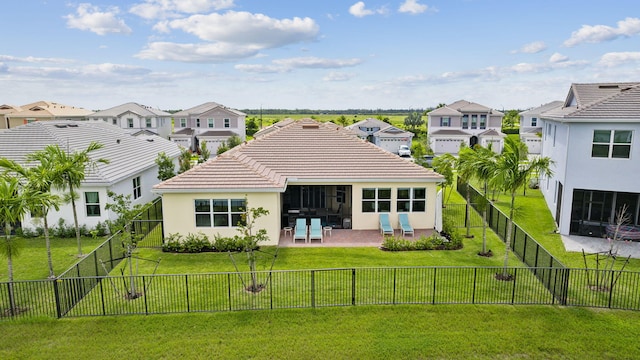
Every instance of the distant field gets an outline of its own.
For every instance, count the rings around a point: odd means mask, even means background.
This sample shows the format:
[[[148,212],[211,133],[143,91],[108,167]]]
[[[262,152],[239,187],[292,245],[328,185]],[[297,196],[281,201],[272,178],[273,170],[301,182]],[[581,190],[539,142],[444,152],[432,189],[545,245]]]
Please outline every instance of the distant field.
[[[322,122],[333,122],[337,123],[336,119],[343,115],[344,115],[350,124],[369,118],[376,118],[378,114],[363,114],[346,113],[342,114],[262,114],[262,126],[265,127],[282,120],[289,118],[295,119],[310,118]],[[404,128],[404,118],[408,116],[408,113],[404,114],[391,115],[385,114],[379,114],[384,117],[388,117],[392,125],[402,128]],[[248,114],[246,119],[254,118],[259,125],[260,115],[252,114]],[[424,119],[426,122],[426,115]]]

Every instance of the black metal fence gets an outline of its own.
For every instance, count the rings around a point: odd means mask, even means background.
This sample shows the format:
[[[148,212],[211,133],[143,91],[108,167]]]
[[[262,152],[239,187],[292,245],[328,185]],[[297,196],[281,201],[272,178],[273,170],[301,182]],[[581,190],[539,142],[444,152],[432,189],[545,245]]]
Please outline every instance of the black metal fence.
[[[5,318],[98,316],[105,315],[212,312],[263,309],[304,308],[390,304],[508,304],[585,306],[617,309],[640,310],[640,273],[623,271],[547,268],[506,268],[513,277],[511,281],[498,280],[495,276],[505,270],[501,267],[393,267],[389,268],[351,268],[256,272],[256,280],[263,285],[261,292],[254,293],[247,290],[252,278],[250,272],[198,274],[64,278],[53,280],[12,282],[15,308],[11,313],[8,283],[0,283],[0,304]],[[566,296],[559,300],[556,289],[549,289],[539,279],[538,273],[546,273],[557,284],[567,283]],[[93,284],[90,291],[73,304],[79,295],[87,291],[87,284]],[[132,280],[136,290],[136,297],[129,296]]]

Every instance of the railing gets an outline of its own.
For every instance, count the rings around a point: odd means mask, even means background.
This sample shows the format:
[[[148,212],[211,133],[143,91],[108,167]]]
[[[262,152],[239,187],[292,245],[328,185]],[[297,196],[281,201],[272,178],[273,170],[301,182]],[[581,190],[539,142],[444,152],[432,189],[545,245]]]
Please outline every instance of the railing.
[[[568,275],[559,277],[554,273],[548,271],[540,270],[546,268],[562,270],[566,268],[564,265],[525,231],[514,222],[510,247],[514,254],[524,263],[530,267],[532,271],[543,283],[546,287],[556,295],[561,302],[565,302],[567,297]],[[468,190],[471,204],[464,206],[471,206],[475,217],[482,213],[482,203],[486,206],[488,226],[505,242],[509,222],[508,216],[501,211],[492,203],[486,200],[482,194],[472,186],[468,186],[458,178],[457,187],[458,192],[465,198]]]
[[[264,286],[262,291],[254,293],[247,290],[252,274],[244,272],[199,274],[63,278],[53,281],[18,281],[13,283],[15,312],[10,312],[9,283],[0,283],[0,304],[5,318],[100,316],[105,315],[213,312],[243,310],[398,304],[460,304],[561,305],[640,310],[640,297],[638,293],[640,273],[620,271],[548,268],[529,269],[512,267],[507,269],[514,277],[511,281],[498,280],[495,275],[505,270],[501,267],[393,267],[389,268],[351,268],[256,272],[256,278]],[[568,286],[565,301],[559,301],[558,297],[539,280],[538,273],[544,273],[554,279],[566,279]],[[87,283],[96,285],[71,308],[66,302],[87,290]],[[138,296],[132,299],[126,293],[133,279]],[[596,278],[600,280],[597,287],[594,282]]]

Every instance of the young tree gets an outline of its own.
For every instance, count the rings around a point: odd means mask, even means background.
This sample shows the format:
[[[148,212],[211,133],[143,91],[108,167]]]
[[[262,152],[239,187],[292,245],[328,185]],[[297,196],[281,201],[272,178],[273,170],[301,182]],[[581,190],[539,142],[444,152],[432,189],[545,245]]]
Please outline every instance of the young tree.
[[[553,162],[550,158],[546,157],[537,158],[527,162],[521,160],[527,156],[522,151],[526,152],[526,145],[524,148],[520,139],[508,137],[505,140],[505,146],[502,153],[498,158],[496,162],[496,171],[494,174],[497,186],[502,190],[507,192],[510,196],[510,204],[507,228],[507,233],[505,239],[506,248],[504,262],[503,279],[511,279],[507,271],[509,254],[511,250],[510,246],[513,228],[513,222],[515,206],[515,195],[519,188],[526,185],[527,180],[532,173],[536,172],[541,175],[546,176],[552,176],[551,166]]]
[[[434,171],[444,176],[444,182],[440,185],[446,194],[447,188],[452,186],[455,180],[454,175],[454,170],[456,159],[454,156],[448,153],[445,153],[433,159],[432,165]],[[452,189],[449,189],[449,194],[446,198],[443,205],[447,203]]]
[[[185,147],[181,147],[181,152],[179,156],[179,168],[178,172],[179,174],[191,169],[192,165],[191,164],[191,157],[192,153],[189,149]]]
[[[460,180],[465,183],[466,191],[465,190],[466,210],[466,237],[469,238],[474,237],[470,234],[471,222],[471,210],[469,184],[475,173],[474,161],[475,155],[475,151],[465,145],[460,151],[456,163],[457,174]]]
[[[162,181],[166,180],[175,176],[175,166],[172,160],[167,156],[165,152],[162,152],[157,155],[155,162],[158,166],[158,174],[157,178]]]
[[[412,132],[415,132],[417,128],[418,128],[424,124],[425,122],[422,118],[422,114],[417,112],[413,112],[408,115],[410,116],[405,117],[404,122],[405,127],[409,128]]]
[[[259,243],[268,240],[267,231],[264,229],[255,229],[257,219],[261,217],[269,214],[269,211],[261,207],[257,208],[252,208],[248,206],[248,203],[245,198],[245,203],[247,207],[241,218],[240,222],[237,229],[241,234],[240,239],[243,251],[246,253],[251,275],[251,284],[247,290],[254,292],[258,292],[262,290],[264,285],[259,283],[257,277],[256,260],[256,250],[258,249]]]
[[[50,279],[55,278],[51,250],[50,235],[48,221],[48,213],[51,208],[58,210],[62,199],[58,196],[51,193],[54,173],[54,164],[49,163],[48,159],[43,151],[40,151],[26,155],[29,161],[40,161],[37,166],[29,167],[25,167],[13,161],[4,158],[0,158],[0,166],[20,176],[23,184],[29,189],[42,194],[34,198],[33,204],[34,208],[30,209],[32,213],[42,215],[45,240]]]
[[[347,118],[343,115],[340,115],[336,120],[337,124],[338,124],[344,127],[347,126],[348,122]]]
[[[508,111],[507,111],[503,118],[503,122],[502,127],[504,128],[508,128],[510,129],[515,127],[515,124],[519,122],[519,112],[516,110],[510,110]]]
[[[72,206],[78,249],[78,256],[82,257],[82,251],[80,233],[76,205],[75,201],[79,196],[76,191],[84,180],[87,172],[96,168],[100,164],[108,164],[109,160],[104,158],[92,159],[90,154],[103,148],[103,144],[96,142],[91,142],[88,147],[84,150],[71,153],[67,150],[63,150],[57,145],[48,145],[39,157],[46,158],[48,162],[55,164],[54,170],[53,185],[63,191],[68,190],[68,194],[67,198],[70,202]]]
[[[209,159],[210,155],[210,151],[207,147],[207,143],[203,141],[200,146],[200,152],[199,163],[201,163],[205,162]]]
[[[482,208],[483,221],[482,250],[480,255],[490,255],[486,248],[487,217],[488,187],[489,182],[493,179],[496,165],[497,154],[491,150],[491,146],[486,148],[479,145],[476,145],[473,149],[474,151],[470,166],[474,169],[473,177],[483,183],[483,199],[481,199],[482,203],[478,205]]]

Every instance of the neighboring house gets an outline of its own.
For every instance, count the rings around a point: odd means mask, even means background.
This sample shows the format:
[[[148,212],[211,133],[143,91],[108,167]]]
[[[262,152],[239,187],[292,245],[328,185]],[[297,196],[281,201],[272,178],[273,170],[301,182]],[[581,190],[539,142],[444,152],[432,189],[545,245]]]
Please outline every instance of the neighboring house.
[[[573,234],[599,237],[605,235],[608,224],[615,222],[616,213],[626,204],[630,225],[638,227],[640,223],[640,188],[638,176],[640,172],[640,83],[604,83],[572,84],[562,107],[541,114],[543,134],[542,156],[550,157],[554,161],[553,176],[541,180],[540,186],[548,206],[555,218],[560,234]]]
[[[212,154],[216,153],[219,146],[231,136],[236,135],[244,141],[246,138],[246,127],[245,122],[246,114],[214,102],[208,102],[192,108],[180,111],[173,114],[174,126],[174,133],[169,135],[169,139],[196,152],[201,141],[207,142],[207,148]]]
[[[399,145],[406,145],[411,149],[413,134],[414,133],[400,129],[385,122],[374,118],[368,118],[346,127],[344,128],[351,130],[359,137],[367,140],[385,150],[392,153],[398,154]]]
[[[501,132],[503,113],[479,104],[463,100],[459,100],[453,103],[433,110],[428,113],[428,129],[429,145],[436,155],[446,153],[457,154],[462,144],[472,147],[478,144],[484,147],[491,145],[493,150],[498,153],[502,151],[505,135]]]
[[[9,128],[9,124],[8,120],[7,115],[22,110],[21,107],[8,104],[4,104],[0,105],[0,130]]]
[[[529,154],[538,155],[541,153],[542,143],[542,135],[541,114],[560,107],[565,103],[562,101],[554,101],[525,111],[520,113],[520,139],[527,145]]]
[[[9,112],[4,115],[6,128],[12,128],[29,123],[37,121],[66,120],[86,120],[88,115],[93,112],[86,109],[45,101],[39,101],[33,103],[15,107],[16,111]]]
[[[279,121],[256,132],[253,136],[254,138],[258,138],[272,132],[290,124],[296,121],[290,118],[286,118],[286,119]]]
[[[119,127],[135,135],[154,133],[155,134],[166,139],[172,132],[171,114],[161,110],[138,104],[133,102],[123,104],[108,109],[95,112],[87,117],[90,120],[100,120]]]
[[[79,223],[91,228],[99,222],[116,219],[118,215],[104,209],[110,200],[107,195],[107,189],[119,194],[131,195],[132,204],[144,204],[151,201],[157,196],[150,192],[153,185],[158,184],[158,167],[155,162],[158,153],[165,152],[176,164],[180,151],[177,145],[158,136],[148,137],[144,139],[133,136],[120,128],[101,121],[49,121],[32,123],[0,132],[0,157],[8,158],[24,165],[29,165],[25,160],[26,155],[43,149],[48,145],[56,145],[70,152],[84,151],[92,140],[104,144],[102,149],[89,153],[90,157],[94,160],[102,158],[109,160],[110,164],[99,164],[96,169],[89,170],[82,185],[78,190],[79,198],[76,202]],[[59,219],[63,219],[68,224],[74,224],[72,208],[70,204],[64,204],[58,212],[51,210],[48,219],[50,226],[57,225]],[[23,227],[32,228],[42,226],[42,218],[28,216],[22,222]]]
[[[185,234],[201,232],[209,236],[238,236],[236,225],[246,205],[252,208],[262,207],[269,211],[268,215],[257,220],[256,229],[266,229],[269,240],[267,244],[277,244],[283,227],[291,226],[297,217],[320,218],[323,225],[356,229],[379,229],[379,213],[389,213],[392,224],[396,227],[399,212],[407,212],[413,227],[417,229],[439,229],[438,221],[442,209],[437,192],[437,184],[443,181],[443,177],[433,171],[396,156],[354,136],[352,132],[332,123],[319,123],[309,118],[292,123],[232,149],[173,178],[156,185],[153,190],[162,196],[164,232]]]

